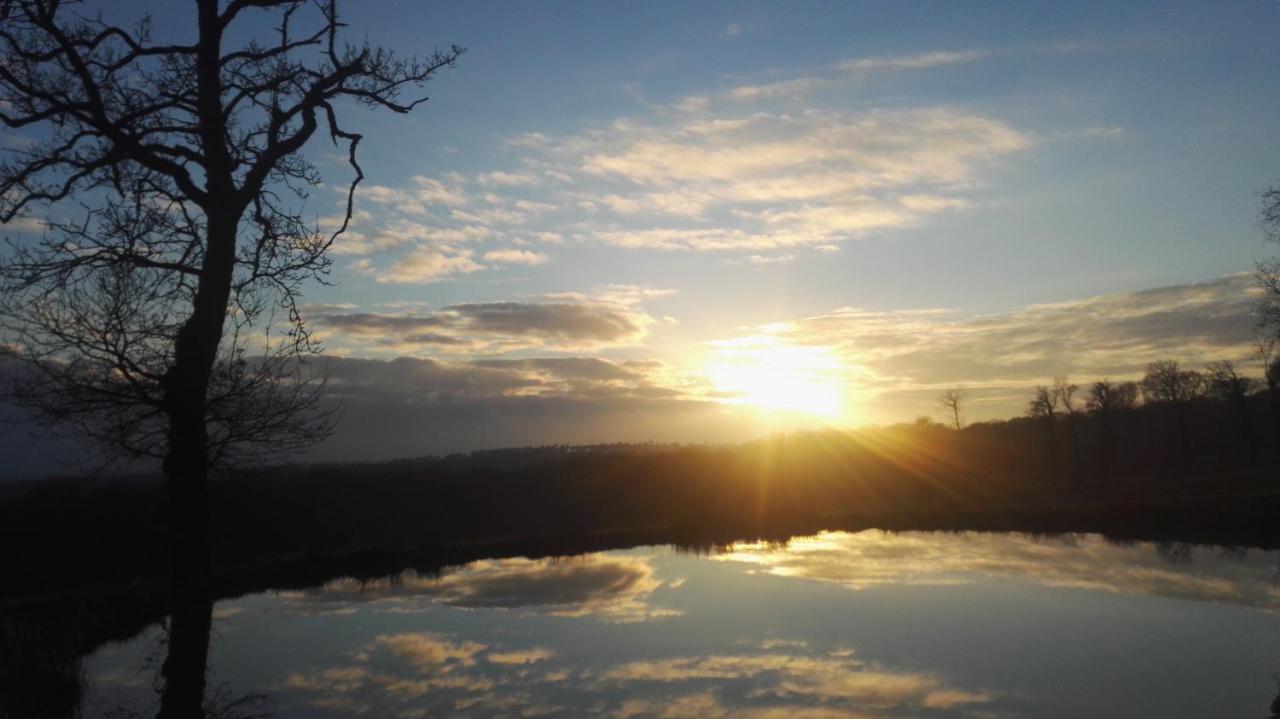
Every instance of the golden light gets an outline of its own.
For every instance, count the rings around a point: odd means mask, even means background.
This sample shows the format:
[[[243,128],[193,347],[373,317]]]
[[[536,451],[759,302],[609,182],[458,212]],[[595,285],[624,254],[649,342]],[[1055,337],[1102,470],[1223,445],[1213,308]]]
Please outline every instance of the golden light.
[[[789,345],[778,343],[770,338],[753,338],[719,343],[714,357],[705,369],[717,392],[722,395],[725,402],[748,405],[764,409],[794,412],[826,418],[838,418],[845,412],[841,361],[829,347]]]

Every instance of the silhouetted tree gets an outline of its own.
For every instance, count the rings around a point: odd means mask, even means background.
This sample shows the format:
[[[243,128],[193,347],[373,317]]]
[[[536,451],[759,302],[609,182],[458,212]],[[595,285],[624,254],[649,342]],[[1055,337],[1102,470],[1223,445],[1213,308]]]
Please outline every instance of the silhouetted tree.
[[[1274,444],[1280,452],[1280,368],[1280,359],[1275,356],[1276,343],[1280,341],[1280,255],[1259,261],[1255,275],[1260,292],[1255,310],[1259,335],[1258,344],[1258,354],[1263,366],[1264,378],[1268,388]],[[1280,244],[1280,184],[1269,188],[1262,193],[1259,215],[1260,224],[1266,241]]]
[[[1039,420],[1044,428],[1046,439],[1045,457],[1048,464],[1051,478],[1056,484],[1059,473],[1057,459],[1056,426],[1056,409],[1057,399],[1055,394],[1050,388],[1043,386],[1037,386],[1028,405],[1027,414],[1031,418]]]
[[[958,430],[962,427],[961,409],[963,403],[967,397],[967,390],[961,386],[944,391],[940,396],[938,401],[940,406],[951,413],[953,420],[954,428]]]
[[[267,452],[296,449],[324,435],[329,419],[314,409],[320,385],[310,380],[299,359],[316,350],[296,305],[303,283],[327,275],[329,247],[350,220],[355,189],[363,176],[355,156],[361,138],[339,119],[353,104],[405,114],[426,98],[399,99],[460,56],[458,47],[420,59],[401,59],[385,49],[343,43],[335,0],[196,0],[191,43],[154,43],[147,17],[132,28],[116,27],[56,0],[0,0],[0,119],[7,127],[32,129],[37,143],[10,143],[0,166],[0,223],[39,210],[48,226],[41,242],[15,244],[0,268],[0,312],[9,354],[24,368],[7,386],[8,396],[29,409],[37,422],[92,438],[119,457],[161,459],[168,489],[176,609],[203,612],[209,575],[207,482],[211,468]],[[327,235],[302,220],[301,204],[322,178],[301,151],[317,134],[345,147],[352,173],[340,227]],[[191,686],[165,687],[161,716],[195,716],[203,693],[203,674]],[[170,654],[202,656],[200,631],[170,636]],[[231,48],[227,37],[253,38]]]
[[[1149,364],[1141,383],[1142,391],[1148,402],[1176,405],[1188,405],[1204,396],[1206,387],[1204,376],[1193,370],[1182,370],[1176,360],[1161,360]]]
[[[1101,472],[1104,479],[1109,479],[1114,469],[1116,451],[1115,432],[1117,414],[1131,410],[1136,406],[1138,398],[1138,386],[1132,382],[1123,382],[1117,383],[1104,379],[1095,382],[1091,385],[1086,402],[1086,409],[1097,417],[1100,435],[1100,460]]]
[[[1258,325],[1261,335],[1265,338],[1273,340],[1280,338],[1280,256],[1258,262],[1255,276],[1261,291],[1256,310]],[[1280,243],[1280,184],[1263,191],[1259,218],[1265,239],[1270,242]]]
[[[1076,409],[1074,397],[1079,388],[1076,384],[1071,383],[1067,377],[1063,375],[1054,377],[1054,384],[1052,390],[1053,397],[1065,412],[1072,451],[1072,475],[1074,483],[1079,487],[1083,481],[1081,468],[1078,431],[1076,421]]]
[[[1248,397],[1258,389],[1258,380],[1240,374],[1230,360],[1222,360],[1211,363],[1206,367],[1207,375],[1206,386],[1208,395],[1228,403],[1236,417],[1238,432],[1246,444],[1250,465],[1256,464],[1257,449]]]
[[[1183,469],[1191,451],[1191,438],[1188,423],[1188,414],[1191,405],[1205,396],[1206,386],[1205,378],[1201,373],[1191,370],[1183,370],[1176,360],[1160,360],[1149,364],[1141,383],[1143,396],[1148,403],[1160,407],[1172,416],[1174,428],[1172,440]]]
[[[1258,339],[1256,347],[1256,356],[1261,366],[1263,373],[1263,381],[1267,387],[1268,403],[1270,410],[1273,441],[1276,451],[1280,451],[1280,358],[1275,351],[1277,339],[1264,337]]]

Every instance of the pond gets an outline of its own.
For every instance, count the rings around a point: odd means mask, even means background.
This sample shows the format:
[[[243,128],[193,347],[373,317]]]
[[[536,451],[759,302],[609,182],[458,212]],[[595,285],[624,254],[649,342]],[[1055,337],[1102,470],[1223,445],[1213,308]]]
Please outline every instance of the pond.
[[[379,581],[336,580],[310,590],[256,593],[216,604],[211,641],[210,684],[227,715],[265,714],[282,717],[785,717],[789,719],[910,717],[1267,717],[1280,670],[1280,601],[1276,553],[1172,544],[1116,543],[1095,535],[1040,536],[954,533],[825,532],[780,544],[740,543],[702,554],[655,547],[559,558],[482,560],[429,577],[410,572]],[[154,672],[164,654],[164,632],[158,624],[127,641],[103,646],[82,662],[83,710],[87,717],[154,713]]]

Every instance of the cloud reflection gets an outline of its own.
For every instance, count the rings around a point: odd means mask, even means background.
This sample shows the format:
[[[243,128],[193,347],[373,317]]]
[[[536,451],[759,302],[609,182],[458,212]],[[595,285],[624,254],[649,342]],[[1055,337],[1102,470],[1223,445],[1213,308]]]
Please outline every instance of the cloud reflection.
[[[393,578],[364,582],[352,579],[337,580],[310,591],[281,594],[297,609],[311,612],[322,606],[380,603],[387,612],[421,612],[436,604],[468,609],[513,610],[569,617],[592,617],[611,623],[631,623],[675,615],[679,612],[649,605],[651,595],[661,584],[647,558],[619,556],[591,555],[570,558],[482,560],[435,578],[408,572]]]
[[[940,712],[951,716],[980,715],[995,695],[984,691],[972,691],[950,685],[941,677],[929,674],[897,671],[858,659],[852,650],[835,650],[822,653],[805,649],[802,642],[786,644],[796,650],[785,653],[768,650],[779,645],[777,641],[762,643],[765,653],[715,654],[630,662],[610,669],[601,676],[605,683],[626,687],[626,694],[643,692],[646,684],[712,685],[714,689],[671,696],[671,690],[664,687],[661,699],[629,698],[607,716],[617,719],[640,717],[825,717],[845,719]]]
[[[1276,589],[1274,560],[1259,553],[1236,556],[1228,561],[1211,553],[1219,550],[1178,545],[1176,554],[1165,546],[1146,544],[1122,546],[1095,535],[1074,535],[1053,540],[1037,540],[1026,536],[984,533],[934,534],[916,533],[892,534],[874,529],[858,533],[830,532],[792,540],[785,545],[762,543],[736,543],[715,559],[757,565],[767,573],[837,583],[858,591],[883,585],[971,583],[983,578],[1014,578],[1047,586],[1205,601],[1226,602],[1273,611],[1280,609],[1280,593]],[[1168,558],[1176,555],[1190,561],[1172,562]]]

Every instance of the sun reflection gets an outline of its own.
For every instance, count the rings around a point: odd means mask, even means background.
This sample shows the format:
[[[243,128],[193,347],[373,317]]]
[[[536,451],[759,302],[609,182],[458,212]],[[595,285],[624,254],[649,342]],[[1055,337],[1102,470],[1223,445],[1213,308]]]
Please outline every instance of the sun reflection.
[[[844,415],[845,398],[840,374],[844,366],[830,347],[784,345],[770,339],[754,339],[718,343],[714,358],[709,362],[706,370],[716,390],[726,403],[743,404],[765,409],[795,412],[833,419]]]

